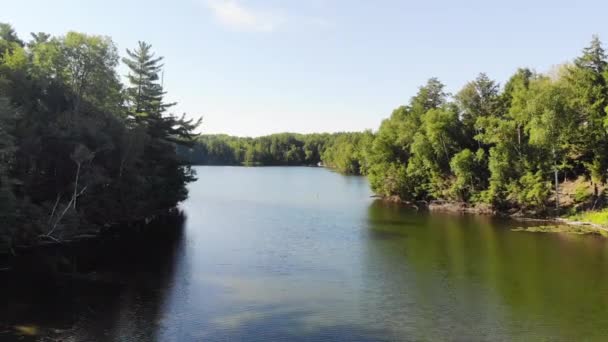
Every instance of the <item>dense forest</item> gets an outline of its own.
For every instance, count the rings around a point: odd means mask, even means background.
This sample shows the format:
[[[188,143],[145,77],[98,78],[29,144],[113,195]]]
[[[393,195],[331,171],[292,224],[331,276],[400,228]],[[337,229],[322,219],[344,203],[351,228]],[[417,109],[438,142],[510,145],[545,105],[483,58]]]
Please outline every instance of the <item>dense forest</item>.
[[[364,148],[360,164],[367,165],[365,171],[375,192],[384,196],[396,196],[407,201],[440,199],[490,205],[500,210],[515,209],[546,211],[550,208],[559,212],[561,185],[568,180],[582,179],[580,188],[575,189],[575,200],[595,208],[604,201],[604,190],[608,169],[608,71],[606,54],[598,38],[594,37],[590,44],[573,62],[557,67],[544,75],[528,69],[519,69],[502,87],[483,73],[467,84],[453,96],[447,93],[443,84],[435,78],[430,79],[407,104],[396,109],[389,118],[383,121],[372,143]]]
[[[163,66],[161,57],[156,57],[149,44],[141,42],[121,59],[116,46],[109,37],[70,32],[61,37],[43,33],[33,33],[27,42],[22,40],[8,24],[0,24],[0,242],[2,250],[11,250],[17,246],[69,240],[79,236],[95,234],[110,227],[149,220],[170,210],[187,196],[186,183],[194,179],[194,173],[176,155],[176,145],[188,144],[193,137],[192,131],[201,123],[168,114],[171,104],[164,101],[165,92],[158,78]],[[128,73],[123,84],[117,70],[120,61],[126,65]]]
[[[374,136],[370,131],[364,132],[324,133],[306,134],[282,133],[253,138],[247,138],[224,135],[200,135],[193,146],[182,146],[178,148],[178,155],[189,163],[201,165],[235,165],[258,166],[316,166],[321,163],[344,173],[355,174],[360,174],[364,171],[359,163],[361,159],[359,147],[368,144]]]
[[[281,134],[252,139],[223,136],[202,136],[188,160],[204,164],[290,165],[323,163],[342,172],[368,175],[373,191],[379,195],[409,201],[447,200],[487,206],[500,210],[524,210],[542,213],[560,212],[560,205],[571,204],[560,197],[562,185],[567,182],[577,184],[570,199],[581,208],[597,208],[605,202],[604,186],[608,173],[608,64],[605,52],[598,38],[594,37],[590,44],[573,62],[561,65],[544,74],[525,68],[520,69],[502,86],[482,73],[453,95],[446,92],[445,87],[437,78],[431,78],[406,105],[398,107],[376,132],[305,135]]]
[[[0,24],[0,226],[0,242],[3,250],[48,241],[58,242],[84,235],[95,234],[104,229],[148,220],[172,209],[187,196],[186,184],[195,178],[189,164],[224,165],[316,165],[320,163],[344,173],[367,175],[375,194],[407,201],[448,200],[495,208],[560,213],[564,183],[577,181],[580,188],[574,189],[574,203],[586,209],[604,205],[606,179],[608,175],[608,61],[601,43],[595,36],[579,57],[544,74],[521,68],[502,86],[482,73],[452,96],[438,79],[432,77],[406,105],[398,107],[376,132],[300,134],[286,133],[254,138],[242,138],[223,135],[193,135],[200,122],[174,116],[168,112],[174,104],[164,102],[165,91],[159,79],[163,58],[155,56],[150,44],[141,42],[121,59],[116,46],[109,37],[70,32],[62,37],[33,32],[28,41],[21,40],[9,24]],[[117,68],[122,61],[129,75],[118,75]]]
[[[590,183],[593,190],[590,196],[582,189],[578,189],[580,202],[588,201],[597,206],[602,199],[608,168],[608,118],[606,112],[608,104],[608,74],[606,54],[598,38],[594,37],[591,43],[573,62],[555,68],[545,75],[526,69],[520,69],[502,86],[482,73],[453,96],[446,93],[443,84],[436,79],[430,79],[406,105],[395,109],[390,118],[383,122],[373,142],[363,155],[373,191],[386,196],[396,195],[405,200],[451,199],[474,203],[484,203],[500,209],[511,208],[545,210],[551,205],[559,208],[560,184],[568,179],[573,180],[582,177]]]

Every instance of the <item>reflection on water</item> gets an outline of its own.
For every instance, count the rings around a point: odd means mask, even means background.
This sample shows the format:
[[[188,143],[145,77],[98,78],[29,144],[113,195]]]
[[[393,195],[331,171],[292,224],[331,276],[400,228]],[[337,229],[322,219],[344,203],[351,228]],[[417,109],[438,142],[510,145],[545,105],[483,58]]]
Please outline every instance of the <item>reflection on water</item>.
[[[190,197],[182,206],[186,222],[166,222],[161,230],[138,244],[137,238],[122,244],[87,246],[87,250],[106,255],[101,262],[81,261],[97,279],[59,280],[57,285],[24,287],[22,281],[12,279],[11,295],[19,294],[0,315],[7,331],[0,338],[11,339],[15,326],[35,326],[46,335],[69,336],[74,340],[211,341],[246,340],[322,341],[437,340],[475,341],[518,340],[605,340],[608,335],[607,241],[598,237],[512,232],[517,223],[485,217],[420,213],[372,200],[365,178],[347,177],[316,168],[254,168],[200,167],[199,181],[191,185]],[[68,330],[55,333],[52,328]],[[73,250],[68,255],[82,255]]]
[[[391,236],[368,244],[368,272],[378,272],[389,281],[373,283],[388,287],[379,290],[377,296],[384,299],[387,293],[400,293],[390,299],[398,302],[404,313],[396,322],[394,329],[401,331],[399,336],[415,336],[422,339],[443,340],[457,337],[464,340],[605,340],[608,335],[607,258],[607,246],[604,238],[512,232],[513,222],[480,216],[461,216],[434,214],[412,215],[406,211],[374,202],[369,211],[371,237]],[[371,299],[371,307],[377,307],[378,299]]]
[[[156,323],[161,322],[167,296],[173,291],[175,276],[184,258],[183,216],[175,215],[164,219],[151,227],[147,235],[126,235],[119,240],[109,237],[103,241],[88,241],[65,249],[50,248],[25,257],[16,267],[36,271],[27,274],[11,273],[2,274],[2,284],[6,285],[0,300],[6,304],[0,310],[0,340],[14,340],[17,336],[34,340],[41,338],[63,340],[66,336],[75,341],[155,340],[157,333]],[[35,268],[28,264],[31,258],[36,263],[51,264],[57,273],[50,275],[46,268]],[[22,327],[28,327],[33,334],[24,331]],[[66,268],[77,273],[66,273]]]

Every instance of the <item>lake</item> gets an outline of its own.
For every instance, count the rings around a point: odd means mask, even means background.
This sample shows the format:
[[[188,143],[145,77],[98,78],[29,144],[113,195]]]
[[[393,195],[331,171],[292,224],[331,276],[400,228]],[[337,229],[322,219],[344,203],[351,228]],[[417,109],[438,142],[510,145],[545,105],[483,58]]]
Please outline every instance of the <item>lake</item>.
[[[511,231],[523,223],[481,216],[422,213],[373,199],[366,178],[341,175],[322,168],[292,167],[197,167],[198,181],[189,185],[190,198],[181,205],[185,219],[165,228],[179,233],[147,242],[110,250],[114,263],[99,263],[97,272],[112,281],[84,285],[70,282],[11,304],[11,326],[31,326],[48,334],[52,327],[72,340],[117,341],[520,341],[605,341],[608,337],[608,241],[600,237]],[[9,341],[11,335],[5,332],[0,337]]]

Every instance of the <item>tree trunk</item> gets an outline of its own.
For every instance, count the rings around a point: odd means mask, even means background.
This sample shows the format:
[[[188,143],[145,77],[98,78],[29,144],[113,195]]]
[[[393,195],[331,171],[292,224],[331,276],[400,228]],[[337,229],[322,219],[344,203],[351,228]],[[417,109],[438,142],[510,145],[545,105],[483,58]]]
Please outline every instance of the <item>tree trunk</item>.
[[[556,215],[559,215],[559,188],[558,173],[557,158],[556,154],[555,147],[553,147],[552,152],[553,152],[554,162],[554,167],[555,187],[555,199]]]
[[[597,182],[593,182],[594,188],[594,197],[597,197],[595,198],[599,197],[599,194]]]
[[[518,146],[521,147],[521,125],[518,124],[517,130],[518,138]]]
[[[441,140],[443,147],[447,162],[449,163],[450,159],[449,160],[449,155],[447,147],[445,143],[444,139],[441,139]]]
[[[597,182],[592,182],[594,189],[594,200],[593,205],[591,209],[591,210],[595,210],[597,204],[599,199],[599,194]]]
[[[55,213],[56,210],[58,205],[61,198],[61,194],[58,193],[57,198],[54,205],[49,218],[48,223],[49,228],[51,224],[54,217]]]
[[[77,170],[75,179],[75,183],[73,195],[73,208],[76,209],[77,195],[78,186],[79,176],[81,165],[81,163],[77,163]]]
[[[555,182],[555,198],[556,204],[555,202],[556,207],[556,211],[559,212],[559,191],[558,172],[557,167],[556,165],[554,170]]]
[[[86,191],[87,187],[86,185],[79,193],[75,194],[73,198],[69,201],[65,208],[55,221],[52,227],[48,233],[43,236],[52,237],[53,233],[67,212],[72,206],[73,202],[75,202],[76,198],[81,195]]]

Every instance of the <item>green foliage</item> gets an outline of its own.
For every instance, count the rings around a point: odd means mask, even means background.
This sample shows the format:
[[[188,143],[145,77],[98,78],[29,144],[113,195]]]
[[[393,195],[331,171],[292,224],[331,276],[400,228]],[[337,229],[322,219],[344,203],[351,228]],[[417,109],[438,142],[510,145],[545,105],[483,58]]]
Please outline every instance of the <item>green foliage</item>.
[[[165,93],[159,83],[159,74],[162,70],[162,63],[163,57],[156,57],[152,50],[152,46],[139,40],[137,48],[133,51],[126,49],[128,57],[122,59],[123,63],[129,68],[129,73],[127,77],[130,87],[126,88],[127,100],[133,114],[137,119],[144,118],[154,114],[163,113],[165,110],[174,105],[173,103],[167,104],[163,102],[163,97]]]
[[[583,203],[587,201],[591,196],[592,194],[590,193],[588,185],[584,183],[580,183],[575,186],[573,197],[574,197],[574,201],[578,203]]]
[[[543,208],[551,192],[551,182],[545,180],[541,171],[535,173],[527,172],[520,178],[518,182],[513,182],[508,185],[508,192],[511,200],[526,208]]]
[[[316,165],[320,163],[344,173],[367,175],[373,191],[382,196],[396,196],[410,201],[442,199],[487,203],[501,209],[546,210],[549,200],[560,198],[552,182],[563,182],[566,177],[583,177],[599,184],[608,180],[608,62],[600,42],[596,37],[573,63],[562,67],[550,75],[538,74],[521,68],[502,87],[483,73],[451,97],[437,78],[431,78],[406,105],[397,107],[375,132],[320,134],[303,134],[284,133],[254,138],[192,134],[201,122],[173,116],[167,112],[174,104],[165,102],[162,81],[162,57],[155,56],[151,45],[141,42],[121,60],[111,38],[72,32],[56,37],[43,33],[32,34],[30,42],[21,41],[10,25],[0,24],[0,215],[2,243],[9,246],[49,239],[66,239],[89,229],[98,230],[105,226],[148,219],[173,207],[187,196],[186,183],[195,179],[188,163],[215,165]],[[122,84],[116,70],[120,60],[128,67],[127,84]],[[575,201],[589,200],[581,194],[575,195]]]
[[[593,211],[588,211],[577,214],[568,218],[576,221],[589,222],[605,226],[608,226],[608,208],[603,210]]]
[[[452,184],[450,189],[451,195],[463,201],[469,201],[483,186],[483,179],[479,176],[484,174],[483,172],[485,160],[485,151],[481,148],[475,153],[468,149],[464,149],[453,156],[450,162],[450,167],[455,179]]]
[[[476,123],[479,118],[496,116],[499,115],[499,87],[497,83],[489,78],[486,74],[481,73],[475,80],[466,84],[463,88],[455,97],[461,112],[461,120],[465,128],[472,135],[475,130]]]
[[[380,164],[372,166],[369,173],[369,178],[372,189],[379,195],[388,196],[396,195],[401,197],[403,199],[410,199],[410,194],[408,180],[410,179],[407,174],[406,166],[402,164],[387,163],[385,164]]]
[[[186,196],[186,183],[194,178],[191,170],[177,158],[176,143],[187,143],[198,123],[167,115],[162,99],[163,91],[154,73],[161,70],[156,64],[146,85],[154,89],[154,96],[148,103],[146,120],[136,120],[138,114],[116,72],[119,59],[116,47],[110,38],[73,32],[57,38],[44,33],[32,34],[32,40],[26,44],[19,40],[10,26],[0,23],[0,229],[0,237],[8,248],[17,244],[34,244],[44,240],[65,240],[77,235],[117,224],[146,220],[173,208]],[[137,86],[132,84],[127,90]]]
[[[527,69],[519,69],[502,87],[482,73],[473,81],[466,84],[451,100],[440,82],[433,78],[404,106],[397,108],[388,119],[384,120],[369,147],[366,155],[367,167],[372,189],[382,196],[398,196],[407,200],[455,199],[470,202],[485,202],[498,208],[545,209],[550,198],[559,199],[558,184],[566,178],[584,176],[598,183],[606,182],[608,175],[608,91],[606,84],[608,71],[606,55],[599,40],[595,36],[591,43],[573,63],[560,68],[550,75],[537,74]]]
[[[350,133],[336,134],[330,137],[325,150],[322,155],[322,159],[324,164],[337,170],[340,172],[350,174],[365,174],[368,168],[367,155],[369,146],[373,138],[372,132],[367,131],[363,133]]]
[[[14,194],[13,187],[14,180],[10,178],[10,171],[14,166],[14,160],[16,149],[14,133],[17,116],[17,112],[8,104],[8,99],[0,97],[0,222],[3,222],[0,226],[0,248],[10,246],[11,244],[11,239],[14,234],[16,221],[16,212],[17,200]]]
[[[254,138],[243,138],[224,135],[201,135],[197,137],[196,142],[192,147],[178,149],[180,157],[193,164],[206,165],[232,165],[271,166],[284,165],[288,166],[301,165],[316,165],[322,163],[343,173],[360,174],[365,173],[367,163],[365,159],[368,147],[373,139],[373,135],[370,131],[362,133],[305,134],[282,133]]]

